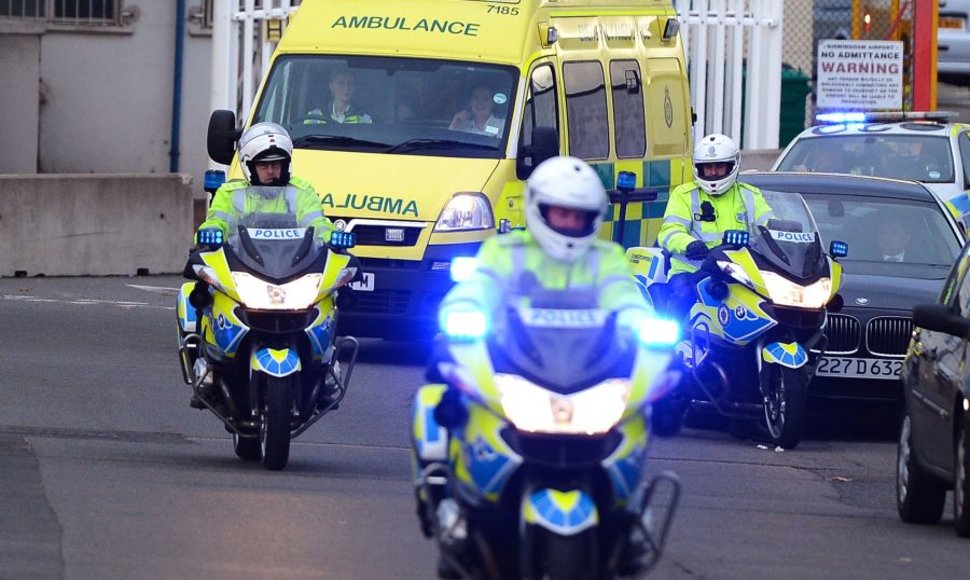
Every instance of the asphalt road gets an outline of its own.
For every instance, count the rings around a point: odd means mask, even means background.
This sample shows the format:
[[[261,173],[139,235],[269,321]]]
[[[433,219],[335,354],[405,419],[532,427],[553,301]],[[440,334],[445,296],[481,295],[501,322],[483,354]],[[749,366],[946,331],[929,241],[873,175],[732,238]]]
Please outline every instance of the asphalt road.
[[[295,441],[287,470],[273,473],[234,457],[229,436],[212,416],[188,407],[189,389],[182,383],[176,360],[172,288],[180,281],[174,277],[139,278],[0,279],[0,579],[334,578],[339,579],[433,578],[434,549],[420,535],[414,514],[407,453],[409,400],[420,383],[426,348],[414,345],[365,340],[350,390],[341,408]],[[968,542],[954,536],[949,513],[938,527],[909,526],[897,520],[894,501],[895,442],[865,433],[831,435],[824,430],[794,451],[779,452],[711,430],[688,430],[678,438],[653,441],[652,470],[670,469],[680,475],[686,493],[664,559],[651,577],[683,579],[818,578],[965,578]]]

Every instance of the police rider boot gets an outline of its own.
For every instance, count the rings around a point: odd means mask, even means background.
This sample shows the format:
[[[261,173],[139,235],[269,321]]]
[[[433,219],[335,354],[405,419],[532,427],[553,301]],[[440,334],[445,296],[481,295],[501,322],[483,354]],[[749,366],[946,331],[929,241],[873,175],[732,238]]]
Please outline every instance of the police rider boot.
[[[635,528],[630,532],[628,540],[620,556],[617,569],[617,573],[621,576],[631,576],[637,573],[641,569],[644,564],[645,557],[649,551],[648,543],[639,529]]]
[[[467,523],[461,514],[457,502],[451,498],[444,498],[439,503],[436,510],[436,514],[440,538],[439,553],[437,565],[437,573],[439,578],[449,580],[459,580],[463,577],[459,570],[454,567],[444,555],[445,550],[454,559],[460,559],[460,554],[464,551],[467,538]]]

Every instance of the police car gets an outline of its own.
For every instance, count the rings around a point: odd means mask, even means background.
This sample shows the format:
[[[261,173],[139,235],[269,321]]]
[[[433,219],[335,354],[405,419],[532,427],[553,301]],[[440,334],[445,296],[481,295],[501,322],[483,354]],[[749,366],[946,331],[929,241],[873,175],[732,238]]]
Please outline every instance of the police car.
[[[855,174],[917,181],[923,183],[943,201],[954,216],[963,221],[965,227],[970,225],[970,198],[967,191],[970,187],[970,124],[955,122],[956,114],[948,112],[916,112],[848,113],[822,113],[816,117],[818,124],[803,131],[786,147],[772,167],[772,171],[802,171]]]

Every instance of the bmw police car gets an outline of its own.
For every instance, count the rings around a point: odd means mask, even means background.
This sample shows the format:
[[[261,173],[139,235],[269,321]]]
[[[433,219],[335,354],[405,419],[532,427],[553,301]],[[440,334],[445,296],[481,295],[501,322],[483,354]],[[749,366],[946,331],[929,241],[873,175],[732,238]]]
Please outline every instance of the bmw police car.
[[[855,174],[918,181],[924,184],[945,203],[952,214],[963,222],[964,227],[970,226],[970,124],[955,122],[956,114],[947,112],[911,112],[849,113],[822,113],[816,117],[818,124],[803,131],[785,148],[773,166],[773,171],[805,171]]]

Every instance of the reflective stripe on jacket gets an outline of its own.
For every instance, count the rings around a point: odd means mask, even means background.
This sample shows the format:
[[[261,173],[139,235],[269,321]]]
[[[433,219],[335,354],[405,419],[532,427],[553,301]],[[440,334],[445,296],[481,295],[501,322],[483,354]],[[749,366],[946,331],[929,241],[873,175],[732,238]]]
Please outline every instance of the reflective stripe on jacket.
[[[325,242],[329,242],[331,232],[335,230],[331,221],[324,216],[319,198],[308,181],[298,177],[292,177],[283,194],[270,199],[263,199],[247,194],[250,184],[242,180],[237,180],[224,183],[216,192],[207,213],[206,219],[198,228],[220,228],[227,238],[230,234],[228,225],[242,215],[252,213],[294,213],[297,219],[299,227],[314,227],[314,234]]]
[[[685,260],[684,254],[688,245],[695,240],[701,240],[710,248],[720,245],[724,231],[730,230],[748,230],[750,225],[762,225],[774,215],[759,189],[751,185],[738,182],[721,195],[713,196],[700,189],[694,181],[680,185],[671,192],[657,240],[659,245],[671,254],[670,276],[680,273],[696,271],[700,262]],[[713,208],[714,221],[700,221],[703,202],[709,202]]]
[[[651,307],[636,286],[621,247],[611,242],[596,239],[588,251],[575,262],[569,263],[550,259],[528,231],[518,230],[510,233],[491,237],[484,242],[478,253],[475,273],[468,279],[456,285],[444,298],[439,312],[442,319],[449,310],[460,310],[474,307],[483,310],[492,321],[504,305],[529,306],[529,293],[535,289],[558,290],[574,289],[578,292],[593,292],[599,308],[621,315],[626,312],[650,310]]]

